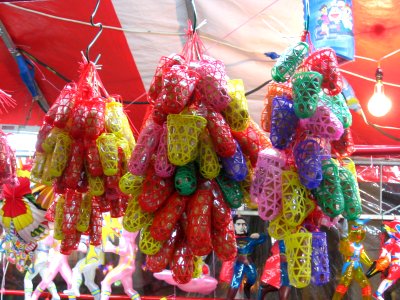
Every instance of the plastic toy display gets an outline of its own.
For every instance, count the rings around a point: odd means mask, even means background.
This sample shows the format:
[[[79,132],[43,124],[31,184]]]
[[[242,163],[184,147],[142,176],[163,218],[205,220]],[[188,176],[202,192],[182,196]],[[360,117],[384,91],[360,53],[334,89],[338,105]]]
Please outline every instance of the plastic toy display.
[[[250,256],[254,250],[256,246],[266,242],[266,235],[255,233],[248,235],[247,223],[245,219],[237,215],[234,218],[234,223],[238,253],[234,265],[233,276],[230,287],[227,294],[226,299],[234,299],[245,275],[247,279],[244,288],[244,292],[247,299],[250,299],[250,289],[255,284],[257,277],[257,273],[255,265],[252,261]]]
[[[369,268],[372,263],[365,251],[362,242],[365,237],[365,231],[363,222],[358,221],[349,224],[348,236],[340,241],[340,250],[345,259],[340,280],[332,299],[334,300],[343,299],[349,286],[355,279],[361,288],[361,294],[363,300],[371,299],[372,293],[370,283],[363,270],[362,263],[363,263]]]

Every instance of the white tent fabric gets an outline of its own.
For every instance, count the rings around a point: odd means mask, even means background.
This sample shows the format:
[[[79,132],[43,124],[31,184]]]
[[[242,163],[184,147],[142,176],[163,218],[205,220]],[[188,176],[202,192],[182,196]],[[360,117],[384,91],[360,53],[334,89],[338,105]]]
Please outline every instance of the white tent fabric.
[[[271,78],[270,71],[274,61],[264,55],[265,52],[275,52],[279,54],[289,45],[300,40],[303,28],[303,5],[301,0],[270,0],[266,1],[256,0],[237,1],[231,0],[200,0],[195,2],[197,13],[197,25],[206,22],[198,31],[209,55],[224,62],[229,78],[242,78],[246,90],[251,90]],[[186,40],[185,35],[187,27],[189,1],[181,0],[172,1],[168,0],[113,0],[114,6],[123,28],[129,45],[145,86],[147,90],[153,76],[160,57],[181,51]],[[248,97],[250,113],[255,121],[259,123],[265,89],[262,89]]]

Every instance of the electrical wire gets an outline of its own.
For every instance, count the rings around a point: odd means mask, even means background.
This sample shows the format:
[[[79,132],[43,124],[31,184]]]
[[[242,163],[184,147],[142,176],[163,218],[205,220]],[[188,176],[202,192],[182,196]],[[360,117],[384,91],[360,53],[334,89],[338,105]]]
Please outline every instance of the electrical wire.
[[[245,95],[246,96],[248,96],[254,93],[262,88],[272,81],[272,79],[270,79],[266,81],[257,87],[251,90],[246,92]]]

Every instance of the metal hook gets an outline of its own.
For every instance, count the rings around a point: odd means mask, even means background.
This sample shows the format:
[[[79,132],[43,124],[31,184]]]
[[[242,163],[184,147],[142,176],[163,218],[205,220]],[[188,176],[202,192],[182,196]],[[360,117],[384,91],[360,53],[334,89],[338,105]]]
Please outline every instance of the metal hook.
[[[197,31],[196,30],[197,22],[197,13],[195,4],[195,0],[186,0],[186,6],[189,17],[190,21],[191,20],[193,28],[193,32]]]
[[[103,26],[102,23],[94,23],[94,21],[93,21],[98,9],[100,4],[100,0],[97,0],[97,2],[93,12],[91,15],[90,21],[91,25],[95,27],[99,27],[99,31],[98,32],[88,46],[87,45],[86,52],[86,58],[88,62],[90,61],[89,56],[89,52],[91,48],[97,40],[101,34],[103,30]],[[96,59],[95,64],[98,60],[99,58],[99,55]]]

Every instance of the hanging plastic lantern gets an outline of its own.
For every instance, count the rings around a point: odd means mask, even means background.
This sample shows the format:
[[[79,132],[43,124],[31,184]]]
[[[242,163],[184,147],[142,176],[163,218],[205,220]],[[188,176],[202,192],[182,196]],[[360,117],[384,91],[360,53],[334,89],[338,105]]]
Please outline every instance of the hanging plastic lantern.
[[[188,201],[187,213],[188,223],[186,231],[187,244],[192,250],[193,254],[199,256],[207,255],[212,251],[211,230],[211,218],[212,204],[211,181],[204,181],[194,195]]]
[[[151,160],[151,158],[157,148],[163,128],[159,125],[151,121],[145,125],[140,134],[136,145],[133,151],[130,159],[128,168],[131,173],[135,175],[144,175],[146,172]]]
[[[241,180],[240,185],[243,195],[243,202],[246,206],[247,208],[252,210],[254,209],[258,209],[258,204],[254,201],[253,201],[251,196],[250,194],[250,190],[252,183],[252,182],[254,175],[254,170],[249,159],[247,158],[246,157],[246,162],[247,170],[248,170],[246,178],[242,181]]]
[[[187,196],[192,194],[196,191],[197,185],[196,168],[193,162],[188,164],[187,165],[178,167],[174,178],[175,188],[177,192],[181,195]]]
[[[273,98],[272,103],[271,121],[270,136],[271,143],[275,148],[280,149],[286,149],[290,144],[293,140],[298,123],[299,120],[294,111],[293,102],[285,96]]]
[[[214,147],[217,154],[222,157],[229,157],[235,154],[236,148],[236,144],[234,139],[233,139],[229,125],[225,120],[222,115],[216,112],[209,112],[207,116],[207,127],[211,137],[213,141]]]
[[[286,254],[288,265],[288,270],[289,280],[291,285],[297,288],[303,288],[309,285],[311,278],[311,263],[312,241],[312,234],[306,231],[299,231],[296,233],[294,233],[285,237]]]
[[[213,111],[219,112],[225,109],[228,105],[231,100],[227,92],[227,85],[225,68],[224,63],[220,61],[204,55],[202,60],[199,63],[197,68],[196,66],[196,71],[199,75],[199,80],[196,85],[196,93],[200,94],[202,103],[203,103]]]
[[[101,163],[100,156],[97,145],[95,140],[85,140],[84,144],[85,146],[85,166],[88,172],[91,176],[102,176],[103,174],[103,168]]]
[[[339,172],[340,184],[343,196],[344,202],[344,209],[343,216],[348,220],[355,220],[359,218],[362,212],[361,198],[358,186],[356,179],[350,171],[343,167],[339,166]]]
[[[74,83],[70,83],[65,85],[54,103],[46,114],[45,118],[45,122],[51,125],[55,125],[55,126],[60,128],[64,128],[67,122],[75,103],[77,89],[77,85]]]
[[[151,119],[157,124],[161,126],[167,121],[167,116],[168,114],[163,111],[161,100],[159,101],[157,101],[154,105],[151,114]]]
[[[63,220],[62,229],[64,236],[68,236],[69,234],[73,234],[76,230],[77,225],[79,217],[80,208],[82,200],[82,194],[78,193],[73,190],[68,190],[65,196],[65,206],[63,212]]]
[[[104,194],[105,190],[103,178],[98,176],[91,176],[89,175],[88,177],[89,191],[92,195],[96,196],[100,196]]]
[[[232,131],[232,134],[234,138],[239,144],[243,153],[250,159],[252,166],[255,166],[257,161],[259,151],[263,150],[263,149],[272,147],[271,143],[268,137],[264,131],[252,120],[250,120],[249,124],[245,130],[240,132]]]
[[[275,239],[280,240],[284,239],[286,236],[290,235],[295,232],[297,228],[286,223],[285,217],[284,216],[282,212],[281,212],[272,220],[270,222],[267,230],[268,230],[269,235]]]
[[[212,193],[213,197],[212,206],[212,222],[213,228],[218,229],[216,230],[221,230],[227,227],[230,222],[232,222],[231,211],[230,207],[227,204],[223,198],[222,192],[219,187],[217,183],[214,181],[212,181]]]
[[[84,137],[85,133],[86,120],[87,114],[87,109],[86,105],[80,105],[74,107],[71,116],[71,127],[69,132],[72,138],[76,139],[80,139]]]
[[[236,150],[235,152],[232,156],[228,157],[221,157],[221,162],[225,172],[227,176],[236,181],[243,181],[246,177],[248,173],[248,171],[245,158],[238,143],[235,140],[236,146]]]
[[[282,171],[282,213],[287,224],[293,227],[301,224],[307,216],[308,211],[307,210],[308,206],[307,202],[311,202],[308,197],[308,193],[306,189],[300,182],[299,177],[297,173],[293,171]]]
[[[196,72],[183,65],[175,65],[171,67],[164,70],[162,77],[163,82],[161,94],[161,99],[163,111],[169,114],[177,114],[181,112],[188,103],[191,97],[196,85],[198,81],[198,76]]]
[[[333,96],[329,96],[324,93],[320,93],[320,100],[330,109],[332,113],[334,113],[339,120],[342,124],[344,129],[350,127],[352,123],[352,116],[350,112],[349,108],[344,97],[341,93],[337,95]]]
[[[41,127],[40,128],[38,133],[36,142],[35,147],[36,152],[41,152],[39,153],[45,152],[43,148],[42,149],[42,144],[47,137],[50,132],[53,128],[53,126],[49,124],[44,121]]]
[[[325,232],[312,232],[312,244],[311,267],[311,283],[318,286],[324,285],[330,281],[330,274],[329,261],[327,241],[326,234]]]
[[[328,107],[324,106],[318,106],[315,113],[309,118],[305,119],[301,119],[300,122],[301,126],[315,135],[329,140],[338,140],[342,135],[344,130],[342,124],[336,116],[336,115],[332,113]]]
[[[322,48],[316,50],[307,57],[304,63],[312,71],[320,73],[323,77],[321,86],[324,93],[328,95],[333,96],[339,94],[342,90],[343,84],[342,77],[340,73],[338,64],[335,52],[332,48]]]
[[[218,176],[221,168],[218,156],[215,151],[211,138],[209,135],[207,130],[204,130],[200,136],[199,159],[199,166],[200,174],[205,178],[209,179],[213,179]]]
[[[92,206],[92,198],[93,197],[88,194],[84,194],[82,198],[81,204],[79,209],[79,213],[78,220],[76,225],[76,229],[81,232],[86,232],[89,228],[90,222],[90,218]]]
[[[104,132],[105,126],[105,103],[103,98],[99,97],[95,97],[87,101],[82,105],[86,105],[87,112],[85,120],[85,137],[91,139],[97,139],[100,135],[100,134]]]
[[[154,212],[162,206],[163,206],[174,190],[173,178],[163,178],[156,175],[152,167],[148,172],[146,178],[143,180],[141,192],[139,198],[139,202],[140,206],[144,211],[149,212]]]
[[[152,237],[158,241],[165,241],[170,237],[173,230],[180,217],[185,210],[188,197],[179,195],[176,191],[173,195],[168,198],[165,205],[155,213],[153,221],[150,227],[150,232]]]
[[[124,229],[130,232],[135,232],[150,225],[153,220],[153,214],[149,213],[143,211],[140,206],[138,200],[138,195],[133,195],[129,200],[125,213],[122,224],[123,224]]]
[[[122,136],[123,134],[123,126],[124,128],[123,120],[125,116],[121,102],[113,101],[111,101],[106,103],[105,118],[105,127],[108,133],[113,133],[117,135],[118,136]],[[113,97],[112,100],[114,100]]]
[[[341,188],[340,181],[339,172],[337,164],[331,159],[323,162],[322,170],[323,174],[323,178],[319,187],[313,190],[313,193],[324,213],[330,217],[335,217],[342,213],[344,208],[344,200]]]
[[[262,150],[259,154],[250,190],[251,196],[254,202],[258,203],[258,210],[260,218],[264,220],[272,220],[278,215],[282,207],[282,169],[285,163],[284,159],[279,152],[271,148]]]
[[[53,235],[55,240],[61,240],[64,238],[64,234],[62,230],[63,225],[63,220],[64,216],[63,213],[65,205],[65,199],[64,195],[59,195],[59,196],[56,201],[56,205],[54,221],[54,233]]]
[[[222,171],[216,179],[217,182],[223,194],[225,200],[229,205],[232,208],[239,208],[242,204],[243,198],[243,194],[241,190],[240,186],[238,182],[232,180],[228,177]]]
[[[321,90],[322,75],[316,72],[299,72],[294,75],[292,81],[293,96],[294,108],[296,115],[300,118],[309,118],[315,113],[319,99],[319,93]]]
[[[248,125],[250,118],[247,101],[244,88],[243,81],[240,79],[233,79],[228,81],[228,91],[229,95],[232,99],[228,106],[222,111],[224,117],[227,122],[232,130],[237,131],[242,131],[246,129]]]
[[[139,248],[141,252],[147,255],[153,255],[159,252],[162,246],[162,243],[154,239],[150,233],[150,227],[143,227],[140,231],[140,235]]]
[[[81,174],[83,170],[84,164],[84,145],[80,142],[75,142],[71,145],[71,149],[68,163],[64,172],[63,177],[65,182],[66,188],[76,189],[81,178]]]
[[[100,161],[103,169],[103,173],[108,176],[116,175],[118,171],[118,153],[117,140],[114,134],[103,133],[97,138],[96,142],[98,149],[100,157]]]
[[[57,128],[53,128],[49,133],[43,142],[41,146],[44,151],[48,154],[53,153],[57,140],[58,136],[61,134],[67,135],[67,134],[64,130]]]
[[[295,72],[297,68],[302,62],[308,51],[308,44],[304,42],[299,42],[293,46],[286,49],[284,53],[280,56],[278,60],[273,67],[271,71],[272,78],[277,82],[286,82]]]
[[[169,239],[162,244],[162,248],[156,254],[152,255],[146,255],[146,268],[154,273],[163,271],[168,265],[171,261],[174,253],[176,243],[180,241],[182,233],[180,226],[177,226],[174,230]]]
[[[319,143],[315,140],[310,137],[305,136],[305,138],[299,142],[294,146],[293,153],[300,178],[301,183],[308,188],[311,189],[318,187],[322,179],[322,163],[320,157],[321,149]]]
[[[31,181],[36,183],[40,182],[42,177],[46,161],[46,154],[44,153],[36,152],[35,155],[33,162],[32,167],[30,178]]]
[[[261,114],[261,126],[264,131],[269,132],[271,131],[271,125],[272,105],[274,97],[284,97],[289,100],[292,99],[292,90],[290,85],[288,84],[279,83],[272,81],[267,85],[267,93],[264,99],[264,103],[263,110]]]
[[[228,261],[232,260],[236,257],[237,253],[237,245],[236,243],[234,227],[232,222],[229,222],[227,226],[224,228],[219,229],[213,228],[212,236],[213,248],[215,252],[219,259],[223,261]]]
[[[187,283],[192,279],[193,271],[193,254],[191,250],[184,241],[180,241],[176,247],[171,262],[171,266],[172,276],[175,281],[179,284],[183,284]]]
[[[168,133],[168,155],[169,161],[175,165],[182,166],[196,159],[198,155],[198,146],[199,136],[205,127],[207,122],[203,117],[191,115],[182,115],[170,114],[167,119]]]
[[[142,185],[144,178],[144,177],[134,175],[129,172],[128,172],[123,176],[122,176],[119,182],[119,187],[122,192],[126,194],[131,194],[136,195],[140,193],[141,191]]]
[[[355,151],[355,147],[352,135],[350,128],[346,128],[343,133],[339,140],[331,142],[331,147],[332,153],[339,157],[347,157],[352,155]]]
[[[42,175],[41,180],[40,182],[45,185],[50,186],[53,184],[55,177],[50,173],[51,168],[52,154],[48,154],[46,157],[46,160],[44,166]]]
[[[166,122],[164,123],[158,146],[156,153],[157,158],[154,162],[154,167],[156,175],[157,175],[164,178],[170,177],[174,174],[176,167],[168,161],[168,139],[167,135],[168,131]]]
[[[90,244],[94,246],[98,246],[101,245],[102,241],[102,221],[103,219],[98,198],[93,196],[92,201],[92,208],[90,220]]]

